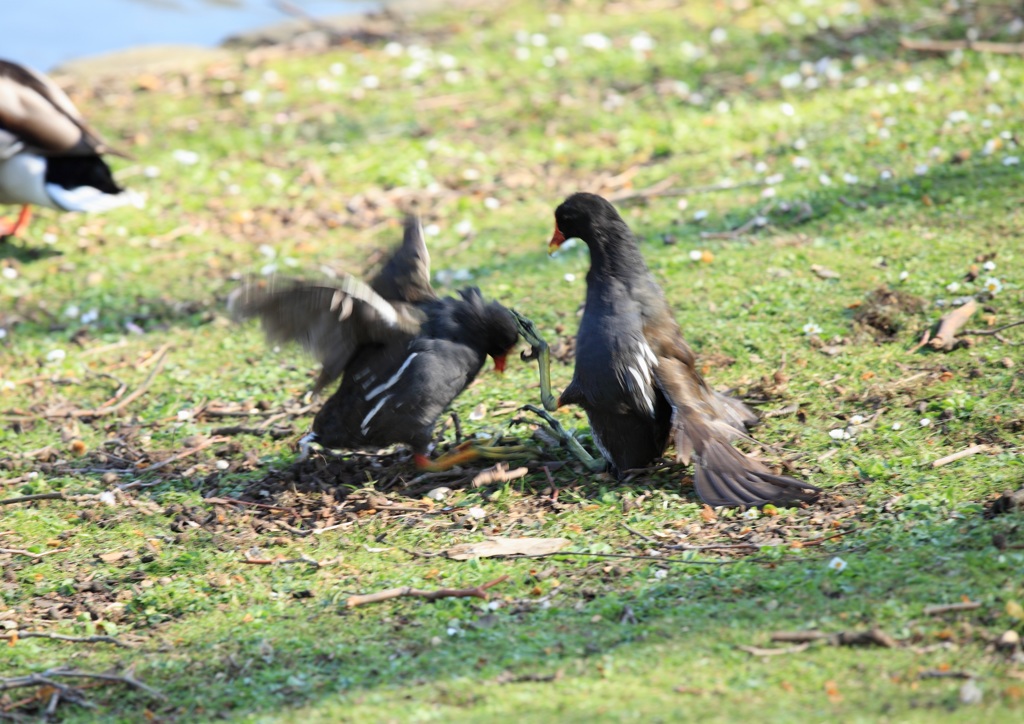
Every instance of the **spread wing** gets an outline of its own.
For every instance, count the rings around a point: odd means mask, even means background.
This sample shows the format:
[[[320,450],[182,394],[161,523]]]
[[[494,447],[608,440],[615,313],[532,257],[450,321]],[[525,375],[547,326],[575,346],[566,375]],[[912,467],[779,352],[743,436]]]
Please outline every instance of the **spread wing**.
[[[369,343],[386,343],[405,336],[411,337],[417,333],[422,322],[422,315],[414,306],[401,302],[391,302],[383,298],[368,285],[352,277],[345,277],[338,286],[315,285],[289,280],[255,280],[233,292],[228,301],[228,308],[237,319],[259,318],[269,342],[296,342],[323,364],[323,369],[315,385],[315,392],[340,377],[360,346]]]
[[[0,60],[0,128],[19,137],[23,142],[45,154],[60,155],[93,155],[113,151],[86,122],[66,94],[49,78],[18,64]]]
[[[422,226],[418,217],[411,215],[405,218],[402,244],[397,247],[382,269],[370,282],[370,286],[382,297],[389,300],[416,303],[432,300],[437,298],[430,282],[430,258],[425,242]]]
[[[695,489],[702,500],[712,506],[756,506],[770,503],[789,504],[814,498],[820,490],[814,486],[789,477],[776,475],[760,462],[745,455],[730,443],[738,437],[748,438],[746,428],[758,420],[756,415],[743,403],[711,390],[696,369],[695,357],[682,338],[673,320],[671,324],[651,324],[646,335],[659,361],[654,369],[658,387],[672,406],[672,437],[678,458],[687,463],[692,456],[695,467]]]

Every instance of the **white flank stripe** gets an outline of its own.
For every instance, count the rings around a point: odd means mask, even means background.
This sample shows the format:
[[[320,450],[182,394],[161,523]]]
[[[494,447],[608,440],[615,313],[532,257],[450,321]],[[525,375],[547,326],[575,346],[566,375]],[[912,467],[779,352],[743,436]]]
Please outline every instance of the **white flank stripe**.
[[[418,353],[412,353],[405,361],[394,375],[390,379],[374,388],[369,392],[366,399],[368,400],[372,399],[381,393],[385,391],[395,384],[411,363]]]
[[[645,381],[640,371],[631,365],[628,369],[635,379],[636,379],[639,391],[643,398],[648,411],[653,414],[654,408],[653,401],[648,393],[649,383]]]
[[[365,436],[368,432],[368,426],[373,417],[377,414],[390,397],[391,396],[385,396],[376,404],[363,420],[360,427],[361,433]]]

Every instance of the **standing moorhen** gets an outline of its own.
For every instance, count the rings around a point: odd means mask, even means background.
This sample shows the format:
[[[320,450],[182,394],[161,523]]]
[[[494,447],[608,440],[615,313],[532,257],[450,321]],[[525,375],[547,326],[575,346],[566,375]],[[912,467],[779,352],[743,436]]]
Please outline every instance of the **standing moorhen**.
[[[611,204],[599,196],[580,192],[567,198],[555,211],[556,228],[548,249],[554,251],[568,238],[579,238],[589,246],[591,257],[585,306],[576,341],[576,363],[573,379],[559,398],[558,404],[579,404],[586,410],[596,444],[615,474],[648,465],[662,455],[670,439],[674,442],[677,460],[695,463],[695,487],[700,498],[711,506],[751,506],[812,500],[820,489],[801,481],[771,473],[763,464],[742,454],[730,441],[747,436],[746,430],[758,417],[745,404],[710,389],[697,370],[693,353],[686,343],[661,290],[645,264],[631,230]]]
[[[0,60],[0,204],[22,204],[21,212],[15,223],[0,218],[0,236],[16,236],[29,224],[31,204],[67,211],[103,211],[128,204],[142,206],[142,198],[139,194],[122,189],[115,181],[110,169],[102,158],[103,153],[115,153],[85,121],[66,94],[48,77],[16,63]]]
[[[301,440],[304,454],[312,441],[331,449],[379,448],[402,442],[412,449],[417,466],[426,469],[445,469],[478,456],[479,451],[464,447],[431,464],[427,455],[436,421],[444,410],[477,376],[488,355],[494,357],[497,370],[504,371],[505,356],[518,341],[517,321],[506,308],[495,302],[485,303],[479,289],[472,287],[460,290],[457,297],[437,298],[429,282],[429,257],[419,221],[413,217],[406,219],[404,241],[369,285],[347,276],[337,288],[294,282],[281,286],[254,281],[233,293],[228,306],[238,318],[259,317],[269,341],[296,341],[324,364],[315,391],[343,375],[341,385],[315,416],[311,433]]]

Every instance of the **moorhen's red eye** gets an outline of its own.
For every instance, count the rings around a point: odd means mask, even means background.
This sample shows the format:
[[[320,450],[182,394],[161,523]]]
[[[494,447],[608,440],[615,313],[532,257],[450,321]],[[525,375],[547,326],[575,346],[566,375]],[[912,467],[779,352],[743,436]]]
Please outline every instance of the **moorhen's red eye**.
[[[585,306],[576,340],[575,376],[560,397],[559,404],[580,404],[588,415],[595,443],[616,474],[650,465],[662,455],[669,442],[675,443],[677,459],[695,464],[695,491],[709,505],[744,506],[812,500],[820,489],[801,481],[773,474],[765,465],[742,454],[730,442],[747,434],[746,430],[758,417],[742,402],[711,390],[696,369],[694,354],[685,342],[663,294],[643,260],[632,232],[612,205],[597,195],[581,193],[570,196],[556,211],[556,219],[573,219],[572,231],[590,248],[591,264]]]

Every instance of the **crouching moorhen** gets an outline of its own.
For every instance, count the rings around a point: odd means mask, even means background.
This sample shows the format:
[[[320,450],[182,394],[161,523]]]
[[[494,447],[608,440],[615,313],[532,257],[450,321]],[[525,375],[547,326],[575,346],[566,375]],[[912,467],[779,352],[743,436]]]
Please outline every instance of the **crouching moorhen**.
[[[740,401],[711,390],[697,370],[694,354],[686,343],[659,286],[645,264],[631,230],[611,204],[597,194],[577,193],[567,198],[555,211],[556,227],[548,249],[554,251],[568,238],[579,238],[589,246],[591,257],[585,306],[576,341],[576,361],[573,379],[559,398],[558,405],[579,404],[587,413],[596,445],[615,473],[646,466],[661,456],[670,440],[674,442],[677,459],[687,464],[692,457],[695,467],[695,489],[702,500],[712,506],[751,506],[812,500],[820,490],[813,485],[773,473],[763,464],[742,454],[730,442],[746,435],[747,428],[758,420],[756,414]]]
[[[400,442],[412,448],[417,466],[426,469],[445,469],[478,456],[481,451],[466,446],[431,464],[427,455],[436,422],[443,411],[477,376],[488,355],[494,357],[497,370],[504,371],[505,356],[518,341],[517,321],[507,309],[496,302],[486,303],[476,287],[460,290],[457,297],[438,298],[430,284],[429,257],[418,218],[410,217],[405,222],[404,241],[369,285],[347,276],[336,288],[292,282],[283,285],[260,282],[249,283],[233,293],[228,306],[237,318],[259,317],[270,342],[296,341],[323,364],[315,392],[342,375],[341,385],[315,416],[311,433],[301,441],[304,455],[311,441],[331,449],[379,448]]]

